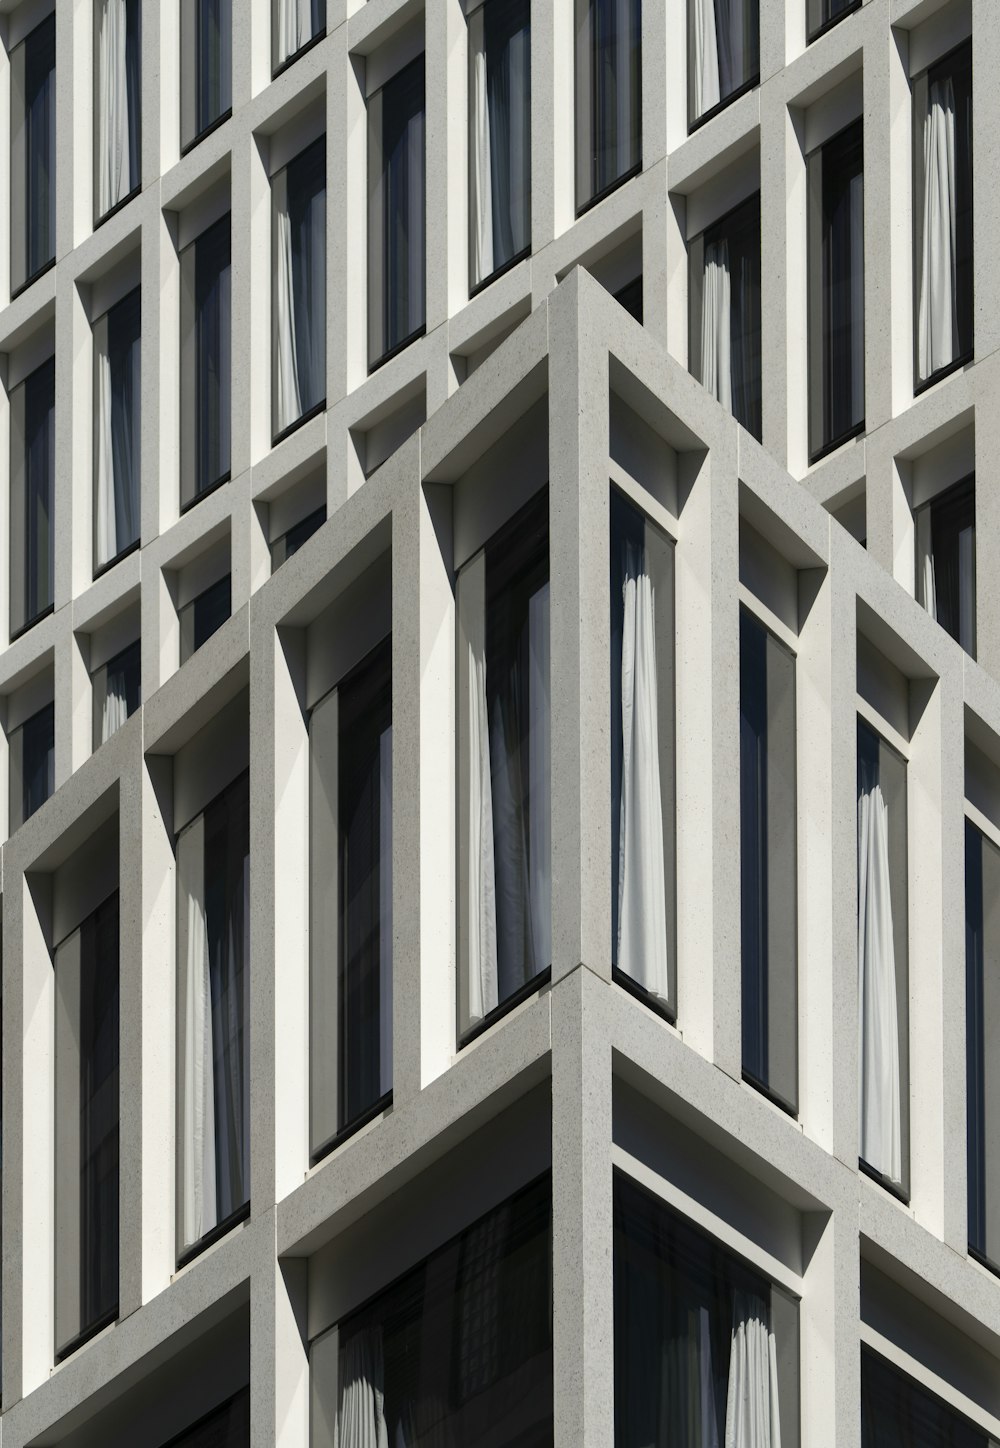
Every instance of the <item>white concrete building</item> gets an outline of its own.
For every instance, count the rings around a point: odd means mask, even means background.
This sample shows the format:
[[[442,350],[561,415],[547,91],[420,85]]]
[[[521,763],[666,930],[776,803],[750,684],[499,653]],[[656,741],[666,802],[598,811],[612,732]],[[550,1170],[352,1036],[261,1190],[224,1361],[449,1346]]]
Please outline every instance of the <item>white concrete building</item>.
[[[985,1448],[1000,1441],[1000,445],[999,87],[995,0],[0,0],[0,753],[2,904],[2,1447],[285,1448],[650,1448]]]

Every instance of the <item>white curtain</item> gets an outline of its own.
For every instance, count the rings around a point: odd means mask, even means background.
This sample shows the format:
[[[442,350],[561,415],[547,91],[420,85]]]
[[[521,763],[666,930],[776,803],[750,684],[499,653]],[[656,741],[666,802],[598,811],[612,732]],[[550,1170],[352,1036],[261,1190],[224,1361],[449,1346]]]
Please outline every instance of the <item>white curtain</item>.
[[[780,1448],[779,1412],[775,1339],[769,1327],[767,1305],[757,1293],[735,1290],[733,1302],[733,1317],[726,1417],[725,1448]]]
[[[279,63],[294,55],[313,35],[312,0],[278,0],[278,59]]]
[[[923,605],[933,619],[937,618],[935,574],[933,554],[929,551],[923,555],[922,576],[922,599]]]
[[[720,102],[718,44],[715,7],[715,0],[694,0],[694,115],[699,117]]]
[[[724,238],[705,247],[702,319],[702,381],[707,390],[728,410],[732,409],[731,321],[731,295],[728,250],[728,244]]]
[[[927,113],[924,124],[924,167],[923,234],[918,314],[918,370],[922,380],[953,361],[957,323],[955,288],[956,250],[956,169],[954,92],[951,77],[930,83]]]
[[[392,731],[391,726],[381,735],[379,763],[379,900],[380,1002],[380,1091],[384,1096],[392,1087],[392,999],[393,920],[392,903]]]
[[[340,1377],[339,1448],[389,1448],[387,1426],[384,1414],[383,1361],[381,1328],[373,1327],[355,1332],[348,1340],[341,1355]]]
[[[902,1165],[898,1023],[888,844],[888,811],[878,783],[861,791],[858,809],[858,873],[859,887],[858,954],[860,1156],[867,1164],[893,1182],[900,1182]]]
[[[126,15],[126,0],[101,0],[98,43],[99,54],[97,106],[98,110],[98,146],[97,167],[98,211],[102,216],[131,192],[133,183],[130,171],[129,126],[126,61],[127,22]]]
[[[485,628],[485,552],[481,552],[462,571],[459,581],[459,613],[467,651],[468,697],[463,701],[469,745],[468,834],[469,849],[467,898],[468,938],[468,993],[470,1022],[481,1019],[498,1005],[496,893],[489,731],[486,689]]]
[[[528,823],[529,895],[529,919],[532,960],[525,975],[543,970],[551,965],[551,841],[550,776],[550,632],[549,585],[547,581],[530,599],[528,619],[529,644],[528,657],[529,757],[528,776],[528,798],[530,803]]]
[[[105,741],[125,723],[127,718],[127,701],[125,691],[125,676],[122,670],[113,671],[105,669],[106,681],[102,721],[102,742]]]
[[[183,1245],[187,1246],[201,1239],[218,1221],[216,1185],[216,1133],[209,954],[204,895],[204,819],[200,816],[185,832],[178,843],[177,860],[181,903],[187,928],[182,961],[184,1001],[183,1042],[183,1127],[182,1160],[183,1201],[182,1212]]]
[[[669,1003],[669,980],[662,811],[660,781],[653,587],[636,548],[629,546],[626,557],[621,677],[623,746],[618,873],[618,926],[617,957],[618,967],[664,1003]]]
[[[96,455],[97,480],[96,491],[96,545],[98,566],[105,563],[117,555],[117,545],[112,424],[112,391],[110,355],[106,344],[97,348],[96,357],[97,380],[96,413],[97,442]],[[104,322],[105,338],[107,334],[107,318]]]
[[[474,56],[473,127],[473,242],[477,282],[491,275],[494,268],[492,198],[491,146],[487,83],[487,67],[484,43]]]
[[[277,210],[277,266],[278,274],[277,297],[277,388],[278,432],[285,430],[302,415],[302,406],[299,386],[294,301],[292,238],[291,224],[286,205],[279,204]]]

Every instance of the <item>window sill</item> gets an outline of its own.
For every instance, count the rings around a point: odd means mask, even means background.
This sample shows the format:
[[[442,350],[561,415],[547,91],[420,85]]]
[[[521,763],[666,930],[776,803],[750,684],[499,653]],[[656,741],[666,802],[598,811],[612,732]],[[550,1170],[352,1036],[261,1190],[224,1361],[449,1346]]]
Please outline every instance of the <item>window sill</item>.
[[[369,362],[369,376],[398,355],[416,340],[424,336],[426,332],[426,323],[422,323],[420,327],[375,359]]]
[[[471,285],[469,293],[470,300],[480,294],[494,282],[514,268],[531,254],[530,242],[528,245],[500,266],[496,268],[486,277],[480,281]]]
[[[250,1217],[250,1202],[248,1201],[218,1224],[195,1243],[183,1250],[177,1257],[177,1271],[182,1270],[209,1248]]]
[[[39,279],[55,267],[55,256],[53,256],[10,292],[10,301],[12,302],[23,294]]]
[[[314,1167],[327,1158],[363,1128],[381,1115],[392,1110],[393,1094],[391,1089],[362,1112],[319,1147],[310,1157],[310,1166]]]
[[[118,1321],[119,1306],[116,1302],[113,1308],[92,1324],[78,1334],[62,1347],[57,1350],[54,1355],[56,1364],[61,1364],[88,1342],[108,1327]]]
[[[546,967],[526,982],[472,1027],[463,1035],[459,1035],[458,1048],[461,1051],[522,1003],[538,992],[551,980],[551,967]]]
[[[106,574],[127,557],[138,550],[140,546],[140,538],[136,539],[110,559],[99,565],[93,570],[93,580],[96,581]]]
[[[326,38],[327,32],[325,25],[293,53],[285,57],[272,71],[272,80],[275,80],[318,44]]]
[[[757,87],[760,83],[759,71],[749,79],[724,97],[712,107],[700,115],[689,120],[688,129],[689,136],[693,134],[745,94]]]
[[[669,1024],[676,1029],[676,1010],[651,993],[616,965],[612,965],[612,981],[625,991],[640,1001]]]
[[[918,397],[940,382],[966,366],[974,360],[974,351],[970,350],[959,357],[949,364],[938,369],[924,380],[914,380],[914,399]]]
[[[273,434],[271,444],[272,448],[276,447],[289,436],[326,409],[326,400],[324,396],[307,411],[302,414],[278,432]]]
[[[578,219],[588,212],[630,180],[640,174],[642,170],[642,157],[632,167],[587,200],[577,206],[576,215]]]
[[[810,45],[834,28],[842,21],[861,9],[863,0],[854,0],[853,4],[821,24],[815,31],[807,34],[807,45]]]

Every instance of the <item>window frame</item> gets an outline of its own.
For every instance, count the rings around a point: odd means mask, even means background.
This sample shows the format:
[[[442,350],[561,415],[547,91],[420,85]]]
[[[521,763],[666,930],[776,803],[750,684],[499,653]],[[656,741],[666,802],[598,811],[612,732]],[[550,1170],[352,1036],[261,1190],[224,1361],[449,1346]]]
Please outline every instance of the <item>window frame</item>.
[[[100,11],[102,0],[95,0],[93,7],[93,148],[94,163],[93,194],[93,227],[95,231],[137,196],[142,188],[142,0],[128,0],[127,10],[126,63],[132,28],[128,23],[134,16],[137,33],[133,42],[138,51],[138,68],[136,109],[137,131],[135,146],[138,162],[138,175],[129,192],[102,213],[99,208],[97,178],[100,150],[98,93],[101,78],[100,57]]]
[[[744,4],[754,5],[756,10],[757,66],[748,78],[713,105],[696,116],[693,112],[694,86],[692,82],[695,59],[695,27],[692,16],[693,0],[686,0],[686,12],[688,43],[687,48],[687,134],[692,134],[745,94],[760,85],[760,15],[759,0],[743,0]]]
[[[232,212],[229,206],[186,243],[179,254],[181,280],[179,314],[180,397],[179,420],[179,511],[182,515],[232,478]],[[221,457],[224,442],[228,441],[228,462],[218,475],[197,487],[204,441],[201,435],[200,396],[204,349],[200,345],[204,309],[198,306],[199,246],[204,242],[209,249],[209,260],[217,260],[223,251],[215,252],[224,228],[228,230],[228,259],[213,273],[216,286],[228,291],[228,338],[229,378],[219,384],[220,422],[219,441]],[[227,391],[230,416],[224,420],[221,405]],[[219,307],[224,310],[226,297],[220,294]],[[228,272],[228,284],[220,279]],[[185,484],[188,477],[192,480],[190,488]]]
[[[688,316],[690,373],[701,383],[703,375],[703,360],[701,350],[701,338],[704,310],[704,278],[706,245],[714,244],[718,240],[729,242],[732,227],[748,228],[752,220],[751,211],[756,218],[756,246],[757,288],[756,303],[758,343],[755,368],[757,391],[754,404],[760,415],[758,428],[752,427],[755,417],[745,421],[732,410],[730,415],[760,442],[762,434],[763,399],[762,311],[761,297],[762,275],[762,245],[760,211],[760,186],[719,216],[688,240]]]
[[[270,233],[271,239],[271,331],[270,350],[271,370],[270,409],[271,446],[276,447],[287,437],[326,409],[329,377],[326,328],[329,292],[328,283],[329,258],[327,244],[327,209],[329,202],[329,173],[325,129],[310,139],[271,173],[269,180],[271,205]],[[323,380],[322,395],[284,426],[278,426],[278,354],[279,350],[278,301],[279,214],[288,215],[288,170],[321,152],[323,159],[323,188],[324,225],[323,232],[324,263],[323,268],[324,292],[322,350],[323,360]]]
[[[595,179],[596,161],[595,138],[596,90],[594,78],[597,56],[593,36],[593,6],[603,0],[574,0],[574,150],[575,214],[578,219],[629,180],[640,174],[643,168],[642,85],[642,43],[643,33],[642,0],[631,0],[637,9],[638,43],[635,106],[638,126],[636,158],[615,178],[599,187]],[[586,95],[586,111],[581,110],[581,94]],[[582,143],[585,131],[587,137],[585,152]],[[580,40],[585,30],[586,40]]]
[[[142,476],[141,457],[142,370],[141,365],[142,313],[141,301],[142,291],[141,283],[127,292],[110,306],[92,323],[93,349],[92,415],[94,420],[93,435],[92,536],[93,576],[95,580],[141,546]],[[134,306],[138,314],[138,330],[134,343],[140,350],[139,385],[134,407],[137,430],[137,453],[139,458],[137,531],[134,539],[103,561],[99,562],[98,518],[99,464],[100,459],[99,436],[99,393],[98,370],[102,356],[111,357],[110,338],[113,315],[121,316],[126,306]],[[113,465],[112,461],[112,500],[116,491]],[[112,405],[115,391],[112,386]]]
[[[847,4],[836,13],[810,27],[809,16],[814,4],[821,5],[823,0],[806,0],[806,42],[809,46],[833,28],[848,16],[856,12],[861,8],[863,0],[848,0]]]
[[[218,114],[199,129],[198,122],[199,106],[198,89],[202,83],[199,16],[200,6],[208,0],[180,0],[179,14],[180,50],[180,103],[179,108],[180,156],[184,156],[215,130],[232,117],[232,71],[233,53],[232,0],[220,0],[228,9],[229,43],[228,105],[222,106]],[[184,55],[195,57],[194,67],[185,67]]]
[[[367,209],[368,240],[367,253],[367,327],[366,331],[367,369],[369,376],[390,361],[414,341],[426,334],[427,316],[427,125],[426,56],[422,47],[419,52],[396,69],[366,95],[367,176],[368,192]],[[401,338],[388,343],[386,288],[385,227],[387,211],[383,197],[385,186],[384,106],[386,90],[415,72],[419,66],[421,76],[423,144],[421,158],[422,223],[421,322]]]
[[[49,12],[27,31],[10,50],[9,68],[10,72],[9,124],[10,162],[9,191],[10,213],[8,221],[10,276],[10,301],[14,300],[40,277],[55,266],[57,249],[56,234],[56,165],[58,158],[58,146],[54,123],[50,146],[52,167],[49,203],[53,241],[52,254],[41,262],[34,270],[30,270],[29,175],[26,102],[24,68],[28,55],[27,47],[36,42],[40,44],[42,30],[51,27],[53,58],[50,85],[58,86],[58,57],[54,3]],[[19,240],[14,236],[18,210],[22,212],[23,226]],[[14,264],[23,250],[23,276],[19,276],[20,267]],[[20,107],[21,119],[15,119],[15,107]]]

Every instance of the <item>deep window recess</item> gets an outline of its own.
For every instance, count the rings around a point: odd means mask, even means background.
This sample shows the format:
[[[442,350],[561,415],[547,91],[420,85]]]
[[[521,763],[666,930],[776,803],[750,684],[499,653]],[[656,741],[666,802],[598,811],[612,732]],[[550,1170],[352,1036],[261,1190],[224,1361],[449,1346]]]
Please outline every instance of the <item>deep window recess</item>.
[[[53,358],[34,371],[11,393],[10,520],[10,608],[12,637],[52,608],[54,531],[53,514],[55,474],[55,364]]]
[[[94,357],[95,563],[99,570],[138,542],[140,526],[141,458],[140,290],[136,289],[113,307],[94,326]]]
[[[162,1448],[245,1448],[250,1441],[250,1388],[245,1388],[223,1404],[213,1410],[191,1427],[169,1440]]]
[[[916,381],[919,385],[971,358],[973,351],[973,269],[972,46],[970,40],[935,65],[914,82],[915,342]]]
[[[273,51],[276,69],[280,69],[306,47],[326,33],[326,0],[272,0],[274,20]]]
[[[344,1132],[389,1102],[392,1086],[392,783],[391,644],[387,639],[368,655],[338,686],[312,709],[309,725],[310,752],[311,1052],[311,1150],[316,1159]]]
[[[907,777],[905,760],[860,718],[857,737],[859,958],[858,963],[859,1021],[859,1157],[866,1170],[901,1196],[908,1196],[909,1060],[908,1019]]]
[[[692,372],[708,390],[759,441],[762,425],[761,376],[761,299],[760,200],[759,193],[738,206],[690,243],[690,333]]]
[[[861,1448],[993,1448],[992,1441],[986,1433],[969,1422],[919,1384],[867,1348],[861,1347]]]
[[[798,1448],[798,1306],[792,1297],[666,1207],[664,1203],[617,1171],[614,1180],[614,1339],[616,1448],[663,1448],[676,1444],[754,1443],[769,1448]]]
[[[141,655],[140,643],[138,639],[95,671],[93,682],[94,700],[94,748],[98,747],[115,733],[139,706],[141,677],[140,673]]]
[[[916,558],[918,598],[924,607],[969,654],[976,657],[976,586],[975,487],[974,478],[968,478],[937,496],[916,512]]]
[[[808,40],[812,40],[843,17],[860,7],[862,0],[806,0],[807,8],[807,22]]]
[[[231,574],[226,574],[199,594],[180,610],[180,662],[184,664],[231,616]]]
[[[674,548],[668,538],[614,488],[610,500],[611,696],[611,845],[612,961],[616,977],[672,1019],[676,1016],[676,942],[674,766]]]
[[[52,794],[54,787],[54,705],[50,703],[24,721],[22,725],[11,733],[9,745],[9,832],[12,833],[34,813]]]
[[[139,190],[141,175],[141,0],[95,0],[94,72],[95,216],[99,221]]]
[[[641,273],[613,294],[622,307],[641,325],[643,324],[643,277]]]
[[[249,1211],[250,1167],[249,1146],[250,1027],[249,1006],[249,774],[244,772],[179,834],[177,841],[178,921],[177,1071],[178,1075],[178,1250],[182,1261],[195,1248],[219,1234]]]
[[[232,104],[232,0],[181,0],[181,143],[184,150],[230,113]]]
[[[997,1176],[997,1164],[1000,1160],[1000,970],[1000,849],[970,822],[966,820],[966,984],[968,1199],[968,1241],[971,1252],[1000,1269],[1000,1181]]]
[[[369,365],[373,366],[422,332],[425,324],[425,122],[424,59],[421,55],[390,79],[369,100],[369,186],[368,249]]]
[[[641,0],[576,0],[576,77],[575,100],[576,148],[576,200],[578,213],[641,166]]]
[[[11,55],[11,161],[10,202],[11,290],[14,294],[55,260],[55,223],[56,29],[54,12],[32,31]]]
[[[117,1316],[119,1276],[119,903],[116,891],[55,949],[55,1345],[57,1358],[63,1357],[82,1341]]]
[[[689,0],[689,119],[692,124],[715,110],[759,80],[759,25],[758,0]]]
[[[354,1314],[311,1344],[314,1448],[361,1443],[416,1444],[490,1444],[492,1448],[545,1448],[553,1442],[553,1385],[551,1275],[551,1181],[547,1175],[482,1217]]]
[[[860,119],[813,152],[808,161],[809,195],[809,265],[810,453],[812,460],[864,429],[865,408],[864,221],[863,131]]]
[[[275,175],[273,182],[274,210],[273,340],[273,428],[276,438],[323,404],[326,387],[326,140],[322,136]]]
[[[460,816],[459,885],[460,982],[459,987],[459,1036],[466,1037],[505,1006],[536,986],[551,967],[551,885],[548,488],[535,497],[462,568],[457,581],[460,722],[459,743]]]
[[[231,217],[228,213],[195,239],[181,254],[181,463],[180,492],[182,509],[230,475],[231,452]]]
[[[798,1088],[796,790],[795,656],[744,608],[740,616],[740,743],[742,1016],[742,1056],[744,1076],[794,1112]]]
[[[272,570],[276,569],[296,553],[303,545],[322,525],[326,520],[326,507],[323,505],[306,516],[273,541],[271,545],[271,556]]]
[[[487,0],[469,18],[469,34],[471,282],[475,288],[530,249],[531,195],[530,0]]]

